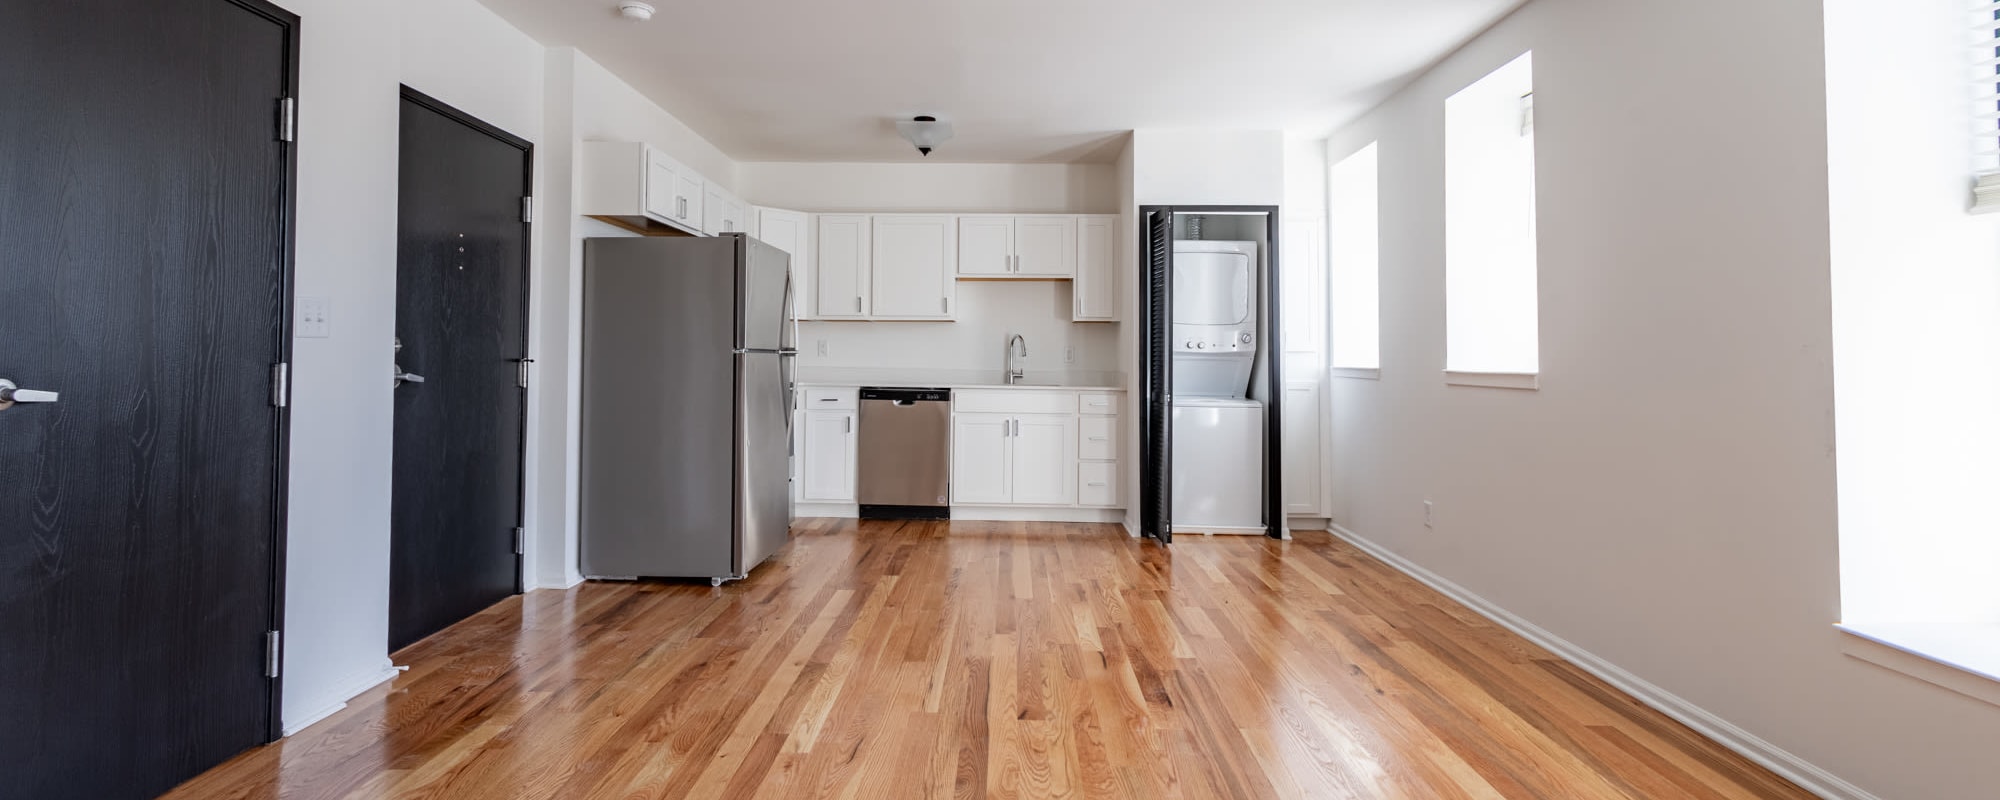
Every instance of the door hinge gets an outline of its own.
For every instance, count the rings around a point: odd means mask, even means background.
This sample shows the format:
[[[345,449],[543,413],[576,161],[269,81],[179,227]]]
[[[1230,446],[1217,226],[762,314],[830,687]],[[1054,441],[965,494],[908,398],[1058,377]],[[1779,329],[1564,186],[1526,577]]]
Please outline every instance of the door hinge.
[[[513,528],[514,540],[514,554],[519,555],[524,554],[524,528],[518,526]]]
[[[272,630],[265,633],[265,661],[264,670],[266,678],[276,678],[280,676],[281,668],[281,631]]]
[[[289,388],[289,363],[280,362],[271,366],[271,403],[274,407],[283,408],[288,406]]]
[[[297,104],[295,98],[285,97],[278,99],[278,140],[284,142],[294,142],[296,138],[297,118]]]
[[[517,382],[519,388],[526,389],[529,385],[530,366],[535,360],[531,358],[516,359],[518,365]]]
[[[526,223],[533,221],[533,200],[532,196],[524,196],[522,199],[521,222]]]

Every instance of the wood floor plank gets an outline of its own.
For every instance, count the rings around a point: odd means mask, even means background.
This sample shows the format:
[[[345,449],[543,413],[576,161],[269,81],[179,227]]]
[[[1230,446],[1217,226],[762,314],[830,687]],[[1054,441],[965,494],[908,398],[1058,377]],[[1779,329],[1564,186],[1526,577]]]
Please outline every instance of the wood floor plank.
[[[1287,543],[1251,537],[1185,537],[1170,549],[1130,539],[1118,525],[801,520],[791,544],[746,580],[721,587],[679,582],[595,583],[515,597],[395,655],[408,671],[299,735],[244,755],[174,790],[168,800],[313,800],[341,798],[701,799],[1072,798],[1135,800],[1326,798],[1337,800],[1807,798],[1807,793],[1348,545],[1313,531]]]

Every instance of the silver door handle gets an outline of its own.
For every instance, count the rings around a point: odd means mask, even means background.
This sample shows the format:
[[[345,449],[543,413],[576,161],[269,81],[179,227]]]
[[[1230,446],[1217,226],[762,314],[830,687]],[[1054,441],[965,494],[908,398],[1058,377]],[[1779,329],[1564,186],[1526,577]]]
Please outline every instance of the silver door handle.
[[[23,404],[32,403],[53,403],[58,402],[59,392],[42,390],[20,389],[10,380],[0,379],[0,411],[19,403]]]
[[[400,386],[406,383],[413,383],[420,384],[425,382],[425,378],[420,375],[403,370],[399,365],[395,365],[393,377],[394,381],[394,386]]]

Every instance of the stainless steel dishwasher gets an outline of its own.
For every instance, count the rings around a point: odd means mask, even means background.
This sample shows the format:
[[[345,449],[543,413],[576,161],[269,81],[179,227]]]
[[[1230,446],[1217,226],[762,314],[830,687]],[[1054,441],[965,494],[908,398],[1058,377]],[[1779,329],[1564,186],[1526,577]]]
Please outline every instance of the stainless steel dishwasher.
[[[949,519],[950,393],[948,389],[863,388],[859,391],[860,412],[857,455],[859,515],[865,519]]]

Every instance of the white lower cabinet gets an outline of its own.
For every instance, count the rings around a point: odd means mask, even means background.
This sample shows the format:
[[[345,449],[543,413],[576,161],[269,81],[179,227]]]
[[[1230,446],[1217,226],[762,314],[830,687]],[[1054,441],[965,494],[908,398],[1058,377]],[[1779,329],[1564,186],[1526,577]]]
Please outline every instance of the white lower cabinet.
[[[803,414],[805,419],[802,440],[802,485],[799,496],[802,501],[849,503],[856,502],[857,412],[852,410],[808,411]]]
[[[1070,443],[1075,439],[1075,417],[1056,415],[1018,415],[979,413],[961,413],[954,416],[952,454],[952,500],[957,505],[1074,505],[1074,456]]]
[[[1119,507],[1121,497],[1118,482],[1117,463],[1084,461],[1078,465],[1079,505],[1090,507]]]
[[[1024,505],[1070,505],[1075,503],[1075,455],[1072,447],[1076,437],[1077,422],[1075,416],[1022,415],[1015,417],[1012,447],[1013,503]]]

